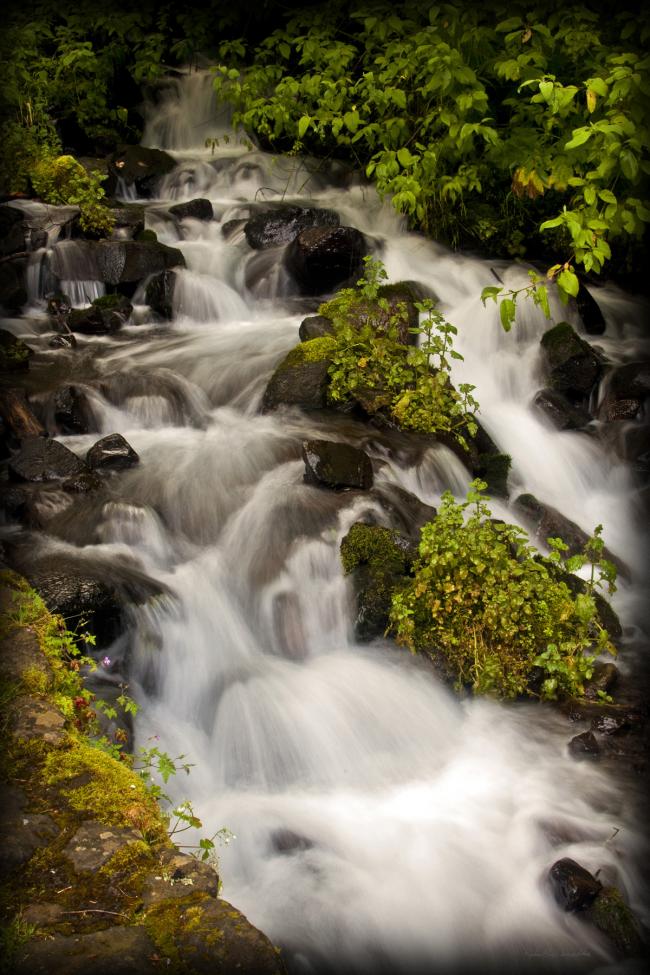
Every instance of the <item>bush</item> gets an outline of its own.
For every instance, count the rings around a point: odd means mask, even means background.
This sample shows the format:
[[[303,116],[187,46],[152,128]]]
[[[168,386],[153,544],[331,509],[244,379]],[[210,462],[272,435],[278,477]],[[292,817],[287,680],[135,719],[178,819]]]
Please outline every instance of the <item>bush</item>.
[[[45,202],[60,205],[76,205],[80,207],[80,221],[82,229],[103,236],[110,234],[114,225],[114,217],[110,210],[101,202],[105,195],[101,184],[102,174],[96,171],[88,173],[81,164],[70,155],[43,158],[35,164],[30,174],[34,190]]]
[[[585,593],[574,596],[529,543],[527,534],[516,526],[493,520],[484,498],[485,482],[474,480],[465,502],[458,502],[446,491],[437,518],[423,528],[413,579],[393,595],[391,620],[399,642],[413,650],[442,655],[456,675],[458,684],[471,686],[474,692],[506,698],[528,695],[547,699],[583,693],[585,681],[591,677],[596,652],[615,652],[607,633],[598,622],[594,595],[600,549],[590,545],[588,556],[596,564]],[[572,567],[587,557],[566,564]]]

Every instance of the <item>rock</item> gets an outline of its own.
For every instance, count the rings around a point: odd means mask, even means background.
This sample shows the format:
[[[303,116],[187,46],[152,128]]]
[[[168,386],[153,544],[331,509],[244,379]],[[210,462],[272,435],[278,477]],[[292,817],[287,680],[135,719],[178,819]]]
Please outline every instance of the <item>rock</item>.
[[[494,453],[479,453],[473,469],[474,474],[486,482],[488,490],[491,496],[508,497],[507,481],[512,461],[510,455],[498,452]]]
[[[105,864],[117,852],[127,846],[141,841],[141,835],[130,829],[122,827],[109,827],[101,823],[93,821],[87,821],[77,830],[63,849],[63,853],[72,864],[76,873],[93,873]]]
[[[572,404],[569,399],[556,389],[544,388],[535,395],[533,405],[547,417],[557,430],[582,430],[587,426],[591,419],[586,409]]]
[[[335,347],[335,341],[328,336],[303,343],[295,347],[276,368],[266,388],[262,402],[262,412],[269,412],[282,405],[299,407],[307,411],[324,409],[327,405],[327,391],[329,383],[329,370],[332,361],[330,357]]]
[[[76,476],[88,470],[86,464],[69,449],[57,441],[39,438],[35,438],[25,442],[21,449],[9,459],[8,468],[10,478],[15,481],[41,482],[61,480]]]
[[[0,388],[0,412],[8,434],[19,444],[33,437],[43,437],[47,436],[46,430],[31,408],[25,390],[21,388]]]
[[[600,335],[604,333],[606,329],[606,324],[601,310],[597,302],[582,282],[575,302],[586,332],[591,335]]]
[[[109,178],[107,188],[108,195],[114,194],[118,179],[122,179],[127,186],[133,186],[140,197],[150,197],[154,195],[159,181],[176,167],[176,162],[174,158],[164,151],[137,145],[123,145],[108,158],[108,168]]]
[[[632,725],[629,714],[623,714],[618,715],[606,714],[599,715],[591,720],[591,730],[597,732],[602,735],[609,736],[617,735],[630,729]]]
[[[373,486],[373,474],[371,461],[363,450],[344,443],[319,440],[303,441],[302,454],[305,464],[305,472],[304,479],[306,483],[333,488],[357,488],[366,490]]]
[[[81,494],[91,492],[103,487],[103,483],[100,477],[94,471],[86,470],[65,480],[60,487],[65,491],[72,494]]]
[[[26,260],[20,257],[16,257],[10,260],[6,260],[0,263],[0,305],[8,312],[20,313],[27,300],[27,293],[25,285],[25,278]]]
[[[234,241],[235,238],[240,239],[243,235],[243,230],[247,222],[246,219],[240,218],[227,221],[221,225],[221,233],[225,240],[229,242]]]
[[[4,879],[9,872],[24,866],[38,848],[45,845],[58,835],[59,830],[52,818],[44,813],[33,813],[27,810],[28,801],[26,795],[21,789],[1,782],[2,797],[3,801],[0,810],[0,868]]]
[[[108,334],[119,330],[127,321],[133,310],[133,306],[127,298],[119,294],[112,294],[103,296],[94,300],[89,307],[82,309],[71,309],[67,318],[67,323],[72,331],[87,334]]]
[[[418,550],[396,531],[379,526],[356,522],[342,541],[340,550],[344,573],[351,576],[355,593],[357,605],[355,624],[355,635],[358,640],[367,641],[383,635],[388,625],[393,591],[406,578]]]
[[[594,665],[592,677],[586,682],[585,691],[585,697],[592,700],[598,699],[600,696],[599,692],[607,694],[612,690],[618,679],[618,669],[615,664],[608,662],[597,661]]]
[[[31,630],[18,628],[10,630],[8,635],[0,641],[0,671],[7,680],[14,681],[21,681],[27,672],[29,677],[35,678],[38,673],[38,683],[47,688],[53,675],[51,666],[41,650],[36,634]]]
[[[152,310],[168,321],[173,318],[173,298],[176,279],[175,271],[160,271],[152,277],[148,282],[145,289],[145,300]]]
[[[180,220],[188,218],[204,221],[209,221],[213,219],[214,215],[212,203],[208,199],[200,198],[174,205],[169,208],[169,213],[173,216]]]
[[[383,482],[380,487],[375,487],[373,493],[389,516],[396,530],[417,544],[419,543],[421,527],[434,520],[437,514],[436,508],[423,502],[413,494],[396,484]]]
[[[585,912],[585,917],[609,938],[618,952],[625,957],[640,955],[644,947],[639,924],[633,912],[625,902],[620,891],[615,886],[602,886]]]
[[[27,369],[29,364],[29,358],[34,354],[34,350],[10,332],[4,329],[0,329],[0,371],[14,371]]]
[[[586,397],[602,375],[602,362],[592,347],[577,335],[574,329],[567,322],[561,322],[544,333],[541,340],[542,354],[551,385],[554,389],[579,397]]]
[[[139,233],[144,230],[145,222],[145,207],[141,204],[130,203],[111,206],[110,212],[114,219],[115,223],[113,232],[111,236],[116,239],[123,239],[124,234],[119,232],[126,230],[131,239],[135,239]]]
[[[53,555],[40,558],[22,570],[24,574],[43,600],[50,612],[63,616],[73,630],[81,618],[87,621],[87,628],[96,635],[98,646],[108,643],[117,635],[122,615],[120,598],[115,585],[107,581],[101,567],[87,565]]]
[[[643,399],[650,394],[650,361],[637,361],[613,368],[608,376],[608,388],[618,399]]]
[[[189,893],[202,893],[214,898],[219,896],[219,877],[216,871],[209,863],[205,863],[188,854],[184,854],[175,849],[162,851],[159,857],[160,867],[156,868],[156,872],[146,877],[143,885],[142,898],[144,906],[148,907],[165,900],[186,898]]]
[[[148,275],[178,266],[185,267],[185,261],[181,250],[156,242],[139,242],[131,240],[110,240],[96,242],[95,248],[100,280],[113,285],[131,282],[137,282]]]
[[[310,207],[284,205],[256,213],[245,223],[244,232],[249,246],[255,250],[290,243],[305,229],[317,227],[339,227],[340,219],[335,211]]]
[[[142,229],[135,234],[133,239],[138,242],[158,242],[158,236],[156,232],[151,229]]]
[[[95,431],[97,428],[85,395],[81,388],[73,385],[66,385],[58,387],[52,398],[52,406],[54,414],[54,420],[58,433],[69,434],[82,434]]]
[[[90,468],[104,470],[123,470],[134,466],[139,463],[139,456],[120,433],[115,433],[106,436],[95,443],[87,452],[86,461]]]
[[[594,734],[590,730],[576,736],[569,741],[568,746],[569,754],[575,759],[597,759],[600,755],[600,747]]]
[[[319,315],[309,316],[303,320],[299,328],[299,337],[301,342],[309,341],[315,338],[321,338],[328,335],[332,335],[334,330],[332,321],[325,316]]]
[[[560,906],[567,912],[582,911],[592,903],[602,888],[601,883],[586,869],[570,858],[562,858],[554,863],[550,869],[548,876],[555,899]]]
[[[25,240],[27,228],[21,211],[12,206],[0,205],[0,256],[8,256],[25,250],[26,246]]]
[[[15,699],[12,703],[11,728],[13,736],[17,739],[26,741],[37,740],[56,746],[62,745],[67,736],[65,729],[65,717],[59,710],[44,700],[28,696],[22,696]]]
[[[32,939],[19,949],[13,971],[14,975],[103,975],[159,975],[161,967],[156,945],[142,926],[114,926],[88,934],[78,934],[67,936],[55,934],[45,940]]]
[[[300,287],[303,293],[309,295],[324,294],[361,272],[363,256],[368,252],[364,235],[352,227],[314,227],[301,231],[289,245],[285,253],[285,265]]]
[[[281,828],[273,831],[270,837],[272,849],[276,852],[282,854],[291,854],[313,848],[315,844],[313,841],[286,828]]]
[[[642,400],[637,398],[631,399],[620,399],[607,395],[601,404],[598,411],[598,418],[608,423],[615,422],[635,420],[641,411],[642,405]]]

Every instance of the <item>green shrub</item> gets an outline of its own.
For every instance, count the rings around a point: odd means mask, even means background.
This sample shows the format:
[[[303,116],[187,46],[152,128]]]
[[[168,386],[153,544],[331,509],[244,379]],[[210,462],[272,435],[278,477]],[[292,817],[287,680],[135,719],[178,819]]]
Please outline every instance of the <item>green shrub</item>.
[[[98,172],[88,173],[81,164],[70,155],[43,158],[35,164],[30,174],[33,187],[36,193],[46,202],[59,205],[76,205],[80,207],[80,222],[83,230],[105,236],[112,231],[114,224],[114,217],[110,210],[101,202],[105,195],[101,183],[103,176]]]
[[[462,383],[456,391],[449,378],[452,359],[463,359],[453,348],[453,336],[457,331],[435,308],[432,299],[414,303],[426,316],[418,328],[408,328],[409,313],[406,302],[391,307],[387,298],[380,296],[380,282],[387,277],[383,264],[366,257],[365,272],[356,289],[343,289],[319,308],[319,313],[332,319],[336,346],[330,371],[331,380],[328,394],[332,404],[355,400],[369,413],[385,412],[403,429],[436,434],[451,434],[465,446],[464,432],[474,436],[476,429],[472,413],[479,406],[470,393],[475,387]],[[406,328],[407,332],[420,334],[424,340],[419,347],[406,345],[400,338]]]
[[[450,493],[445,491],[437,518],[423,528],[413,579],[393,596],[391,620],[399,641],[412,650],[444,655],[461,685],[470,685],[475,693],[507,698],[528,695],[551,699],[561,695],[580,695],[592,673],[595,652],[615,652],[606,631],[598,624],[593,593],[598,581],[594,571],[586,592],[574,596],[564,582],[555,578],[528,540],[527,534],[516,526],[493,520],[484,498],[485,482],[474,480],[465,502],[456,502]],[[591,547],[588,556],[598,570],[599,549]]]

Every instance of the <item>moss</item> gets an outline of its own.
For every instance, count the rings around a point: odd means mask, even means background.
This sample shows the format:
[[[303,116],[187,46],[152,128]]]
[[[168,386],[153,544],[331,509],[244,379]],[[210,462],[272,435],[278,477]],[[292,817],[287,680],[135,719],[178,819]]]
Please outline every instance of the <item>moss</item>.
[[[23,672],[21,678],[22,690],[29,694],[41,696],[46,694],[50,685],[50,681],[47,674],[43,670],[36,667],[28,667]]]
[[[137,242],[157,242],[158,238],[156,232],[150,229],[143,229],[136,234],[134,238]]]
[[[172,975],[193,972],[187,956],[187,945],[182,952],[178,945],[183,936],[190,934],[200,934],[208,944],[213,944],[221,937],[221,932],[210,923],[203,924],[204,909],[203,905],[211,900],[208,894],[202,893],[193,893],[180,900],[168,900],[155,905],[147,911],[144,917],[144,925],[148,933],[162,954],[169,960],[167,970]]]
[[[33,350],[22,341],[4,330],[0,330],[0,371],[9,371],[27,368],[29,359],[33,354]]]
[[[101,309],[111,310],[122,307],[122,306],[129,301],[121,294],[109,294],[98,297],[92,301],[92,306]]]
[[[357,598],[356,634],[358,639],[367,640],[385,633],[388,626],[393,593],[407,578],[416,551],[401,541],[397,532],[378,526],[355,523],[342,541],[340,551],[342,564],[346,575],[353,573]]]
[[[397,542],[398,534],[394,531],[380,526],[364,524],[360,522],[353,525],[343,540],[340,549],[341,559],[345,574],[349,574],[360,565],[369,565],[374,572],[400,574],[407,573],[411,561],[404,549]]]
[[[301,343],[291,350],[280,365],[280,369],[293,367],[301,365],[305,363],[324,361],[331,357],[337,346],[335,339],[329,336],[324,336]]]
[[[121,891],[129,898],[139,899],[144,886],[145,879],[158,864],[150,845],[144,841],[137,841],[128,844],[117,851],[98,871],[98,878],[104,880],[113,885],[118,884]]]
[[[634,914],[624,900],[617,887],[603,887],[591,905],[585,913],[589,920],[610,939],[620,953],[627,956],[634,955],[640,952],[642,945],[638,923]]]

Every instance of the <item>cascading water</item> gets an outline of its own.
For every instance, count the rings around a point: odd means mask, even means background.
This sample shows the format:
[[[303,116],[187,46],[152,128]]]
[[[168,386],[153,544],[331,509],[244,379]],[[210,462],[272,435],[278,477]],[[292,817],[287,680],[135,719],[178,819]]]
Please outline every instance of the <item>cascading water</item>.
[[[459,327],[456,381],[474,382],[483,425],[513,461],[511,483],[555,505],[587,531],[602,522],[608,546],[635,570],[643,566],[631,475],[586,434],[551,431],[529,405],[538,383],[538,341],[547,325],[536,308],[522,308],[515,332],[504,336],[493,308],[481,307],[480,289],[493,281],[489,263],[455,254],[404,230],[399,219],[368,187],[331,185],[321,172],[241,146],[191,154],[216,130],[203,97],[204,79],[176,79],[147,122],[145,140],[179,153],[179,166],[164,181],[147,221],[162,241],[181,248],[188,268],[178,273],[174,321],[166,328],[129,325],[116,336],[79,340],[94,352],[95,387],[90,403],[101,431],[120,431],[140,454],[140,466],[119,476],[116,499],[95,514],[93,541],[82,548],[84,558],[125,559],[163,585],[167,596],[133,609],[128,651],[131,691],[141,703],[135,738],[196,763],[189,778],[169,783],[176,799],[190,798],[208,831],[226,825],[237,838],[219,853],[224,895],[285,950],[291,972],[461,972],[471,963],[485,972],[619,972],[610,948],[594,929],[558,909],[544,883],[551,862],[568,855],[622,888],[640,917],[648,917],[639,862],[645,850],[633,796],[600,767],[569,758],[567,719],[549,708],[455,699],[424,663],[382,641],[361,647],[352,638],[350,592],[339,564],[338,545],[352,523],[367,515],[388,524],[377,497],[330,493],[302,483],[301,440],[316,436],[362,444],[373,459],[376,487],[398,484],[432,505],[446,488],[463,497],[470,477],[450,451],[437,446],[406,466],[388,436],[348,418],[257,411],[274,364],[295,344],[301,317],[280,266],[281,251],[253,254],[241,233],[224,240],[222,226],[247,215],[253,198],[317,201],[366,234],[393,280],[419,280],[436,293],[445,316]],[[604,295],[607,331],[601,342],[611,356],[622,355],[639,340],[640,308],[613,288]],[[171,220],[164,203],[200,195],[211,198],[215,221]],[[617,599],[630,633],[637,622],[637,590],[623,583]],[[95,436],[63,437],[74,451],[83,454]],[[499,264],[498,273],[509,282],[523,272]],[[516,520],[504,504],[494,503],[495,516]],[[70,543],[49,542],[62,552]]]

